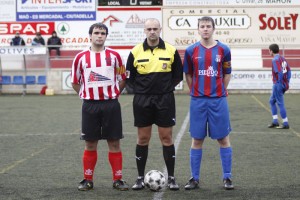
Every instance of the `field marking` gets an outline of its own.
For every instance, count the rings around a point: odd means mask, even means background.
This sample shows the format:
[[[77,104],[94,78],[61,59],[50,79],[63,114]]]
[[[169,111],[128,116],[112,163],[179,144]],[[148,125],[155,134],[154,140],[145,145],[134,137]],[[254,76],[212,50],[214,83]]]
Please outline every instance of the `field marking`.
[[[266,106],[259,100],[253,95],[250,96],[259,104],[267,111],[270,113],[271,113],[271,110]]]
[[[0,133],[0,137],[12,137],[29,136],[58,136],[56,135],[60,136],[65,135],[63,136],[74,135],[79,135],[80,137],[80,131],[76,132],[62,133]],[[134,135],[138,133],[135,132],[123,132],[124,135]],[[155,133],[159,133],[157,132],[152,132]]]
[[[289,132],[283,132],[279,130],[281,129],[276,129],[276,130],[275,132],[275,128],[274,131],[270,132],[251,132],[253,131],[249,132],[230,132],[230,134],[238,134],[236,135],[243,134],[247,134],[247,135],[251,134],[255,134],[264,135],[262,134],[271,135],[280,135],[284,134],[293,135],[293,133]]]
[[[177,153],[179,145],[183,136],[185,133],[185,131],[189,122],[189,112],[188,112],[180,129],[178,133],[177,134],[174,144],[175,148],[175,154]],[[166,189],[165,187],[162,191],[158,192],[155,193],[153,199],[154,200],[161,200],[164,193],[165,188]],[[164,167],[163,172],[166,178],[167,173],[167,169],[168,168]]]
[[[253,95],[250,96],[259,104],[267,111],[271,114],[271,110],[267,107],[259,100]],[[295,134],[296,136],[300,138],[300,133],[295,130],[294,129],[290,127],[291,132]]]
[[[16,167],[26,161],[32,158],[41,153],[50,147],[46,147],[41,149],[40,150],[30,154],[28,157],[18,160],[9,165],[1,170],[0,168],[0,174],[3,174],[12,169]],[[33,134],[26,134],[25,136],[46,136],[66,135],[71,135],[78,134],[78,135],[80,134],[75,132],[78,130],[76,130],[72,133],[55,133]],[[23,133],[21,134],[0,134],[0,136],[24,136],[24,134]]]
[[[44,147],[46,148],[40,149],[40,150],[35,152],[31,154],[27,157],[20,160],[16,161],[12,164],[4,168],[0,171],[0,174],[3,174],[19,165],[33,157],[34,157],[44,151],[50,147]]]
[[[9,133],[4,134],[0,134],[0,137],[8,137],[19,136],[17,137],[24,136],[54,136],[61,135],[59,136],[64,135],[80,135],[79,131],[78,133],[74,133],[74,132],[72,133],[17,133],[7,134]]]
[[[28,134],[24,133],[14,134],[16,133],[11,134],[5,133],[7,134],[0,134],[0,137],[18,137],[22,136],[26,137],[31,136],[63,136],[79,135],[80,137],[80,133],[78,132],[71,132],[69,133],[26,133]],[[265,134],[272,135],[272,134],[276,135],[277,134],[295,134],[289,131],[285,132],[278,130],[278,133],[277,131],[269,132],[255,132],[251,131],[247,132],[231,132],[231,134],[262,134],[260,135]],[[138,134],[134,131],[135,132],[123,132],[124,135],[134,135]],[[156,131],[151,132],[154,134],[158,134],[158,132]],[[177,141],[179,140],[175,140],[175,142]],[[176,145],[176,143],[173,144]]]

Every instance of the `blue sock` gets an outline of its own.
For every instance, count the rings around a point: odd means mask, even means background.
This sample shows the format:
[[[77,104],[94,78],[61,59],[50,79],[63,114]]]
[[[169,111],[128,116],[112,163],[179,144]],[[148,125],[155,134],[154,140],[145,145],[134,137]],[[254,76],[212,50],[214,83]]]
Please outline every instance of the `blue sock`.
[[[222,165],[223,173],[223,179],[230,178],[231,178],[232,159],[232,148],[230,147],[226,147],[228,148],[220,148],[220,157]]]
[[[202,149],[190,149],[190,163],[191,171],[191,175],[195,180],[199,181],[200,179],[200,171],[202,155]]]
[[[284,104],[279,104],[281,105],[277,105],[279,106],[281,118],[283,119],[287,117],[286,110]]]
[[[276,102],[271,101],[273,102],[270,102],[270,106],[272,115],[273,116],[277,115],[277,107],[275,103]],[[275,120],[274,117],[272,123],[274,124],[278,124],[278,119],[276,118]]]
[[[288,122],[283,122],[283,123],[284,126],[288,126],[289,125]]]

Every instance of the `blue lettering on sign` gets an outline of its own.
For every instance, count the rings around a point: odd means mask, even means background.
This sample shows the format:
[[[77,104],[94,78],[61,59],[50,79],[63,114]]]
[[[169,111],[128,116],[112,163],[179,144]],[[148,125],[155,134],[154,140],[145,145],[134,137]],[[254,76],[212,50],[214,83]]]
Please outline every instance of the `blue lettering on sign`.
[[[18,12],[17,15],[17,21],[84,21],[84,20],[88,21],[92,20],[96,20],[96,12],[46,12],[39,12],[41,13],[33,12],[25,12],[27,13],[22,12]]]

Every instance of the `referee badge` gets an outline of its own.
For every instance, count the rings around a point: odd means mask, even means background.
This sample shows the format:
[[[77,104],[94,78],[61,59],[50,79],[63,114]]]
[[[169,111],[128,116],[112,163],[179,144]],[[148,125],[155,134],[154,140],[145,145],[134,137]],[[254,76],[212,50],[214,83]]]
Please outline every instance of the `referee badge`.
[[[165,69],[163,70],[167,69],[167,64],[165,63],[163,63],[162,68],[163,69]]]

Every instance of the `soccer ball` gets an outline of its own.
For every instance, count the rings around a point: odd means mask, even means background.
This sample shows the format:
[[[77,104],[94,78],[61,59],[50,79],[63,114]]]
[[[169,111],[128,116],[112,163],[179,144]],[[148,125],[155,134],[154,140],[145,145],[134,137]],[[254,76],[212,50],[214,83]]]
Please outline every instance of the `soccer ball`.
[[[157,170],[151,170],[145,175],[144,182],[147,187],[151,190],[153,191],[157,191],[161,190],[164,186],[166,182],[166,179],[163,173]]]

